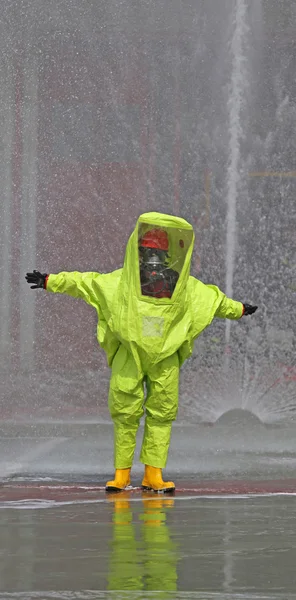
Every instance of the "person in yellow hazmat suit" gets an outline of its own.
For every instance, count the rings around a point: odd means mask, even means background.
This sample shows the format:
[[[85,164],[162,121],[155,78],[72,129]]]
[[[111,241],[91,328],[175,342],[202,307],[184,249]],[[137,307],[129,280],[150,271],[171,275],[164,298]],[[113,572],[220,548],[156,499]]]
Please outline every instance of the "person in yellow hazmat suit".
[[[84,272],[61,272],[57,274],[48,274],[35,271],[26,274],[26,278],[32,289],[43,288],[50,292],[66,294],[84,300],[97,310],[98,317],[97,338],[100,346],[105,350],[111,373],[108,405],[114,425],[114,448],[115,478],[106,484],[106,491],[123,490],[130,485],[130,475],[136,442],[136,435],[140,420],[145,411],[144,433],[140,459],[145,466],[142,489],[167,492],[175,489],[174,482],[163,482],[162,471],[166,464],[170,442],[172,423],[176,418],[178,406],[179,371],[182,364],[192,354],[194,341],[215,317],[233,319],[254,313],[257,307],[228,298],[217,286],[205,284],[189,274],[194,242],[194,232],[192,226],[183,218],[155,212],[140,215],[127,244],[123,267],[110,273]]]

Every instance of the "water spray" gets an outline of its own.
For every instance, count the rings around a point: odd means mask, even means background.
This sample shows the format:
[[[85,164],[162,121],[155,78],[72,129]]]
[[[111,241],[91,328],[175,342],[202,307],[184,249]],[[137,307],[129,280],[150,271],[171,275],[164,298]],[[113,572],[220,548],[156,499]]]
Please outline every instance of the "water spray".
[[[241,113],[244,102],[244,98],[247,82],[246,57],[244,53],[244,41],[249,30],[246,21],[247,6],[245,0],[236,0],[234,19],[234,30],[231,42],[232,70],[228,102],[230,138],[229,143],[229,162],[227,172],[227,222],[226,245],[226,295],[231,298],[233,294],[233,280],[235,260],[236,232],[236,209],[237,197],[240,175],[240,141],[243,136],[243,132],[241,124]],[[225,357],[224,364],[226,373],[229,367],[229,349],[231,325],[231,321],[226,319],[225,338]]]

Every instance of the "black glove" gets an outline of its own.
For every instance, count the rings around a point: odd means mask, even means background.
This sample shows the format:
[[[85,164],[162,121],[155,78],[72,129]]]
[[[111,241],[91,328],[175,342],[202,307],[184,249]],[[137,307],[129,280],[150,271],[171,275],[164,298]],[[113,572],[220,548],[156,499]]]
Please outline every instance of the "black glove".
[[[258,306],[254,306],[247,304],[243,304],[244,308],[244,316],[252,314],[257,310]]]
[[[30,286],[32,290],[33,289],[41,288],[45,288],[45,282],[47,275],[48,274],[43,274],[40,272],[36,270],[34,270],[32,274],[32,272],[27,273],[25,277],[29,285],[30,284],[35,284]]]

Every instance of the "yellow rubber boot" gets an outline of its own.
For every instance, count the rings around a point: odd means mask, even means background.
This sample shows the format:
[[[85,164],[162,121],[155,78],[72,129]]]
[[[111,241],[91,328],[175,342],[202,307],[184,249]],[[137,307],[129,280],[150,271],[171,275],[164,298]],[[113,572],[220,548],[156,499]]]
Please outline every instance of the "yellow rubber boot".
[[[130,474],[131,468],[128,468],[124,469],[116,469],[115,473],[115,477],[114,480],[108,481],[106,484],[105,490],[108,492],[119,492],[126,489],[130,484]]]
[[[152,490],[155,492],[173,492],[175,489],[175,484],[172,482],[164,482],[162,478],[162,470],[159,468],[146,465],[145,464],[145,472],[144,477],[142,483],[142,490]]]

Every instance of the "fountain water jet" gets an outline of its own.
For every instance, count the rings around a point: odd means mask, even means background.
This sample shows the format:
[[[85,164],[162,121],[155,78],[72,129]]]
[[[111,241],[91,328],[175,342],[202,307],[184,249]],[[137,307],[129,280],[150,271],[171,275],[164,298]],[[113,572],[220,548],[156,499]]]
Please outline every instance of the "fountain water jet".
[[[240,161],[241,157],[240,146],[240,142],[243,136],[243,131],[241,123],[241,113],[244,101],[244,93],[248,82],[247,71],[247,59],[244,49],[244,42],[249,30],[246,21],[246,13],[247,9],[245,0],[236,0],[234,20],[234,31],[231,43],[232,65],[231,84],[230,82],[228,103],[229,115],[229,130],[230,134],[229,145],[229,163],[227,171],[227,223],[226,246],[226,294],[229,298],[233,296],[233,282],[235,259],[236,231],[236,212],[237,196],[241,174],[240,171]],[[227,350],[230,342],[231,321],[226,319],[225,336],[225,371],[227,372],[229,368],[229,355]]]

